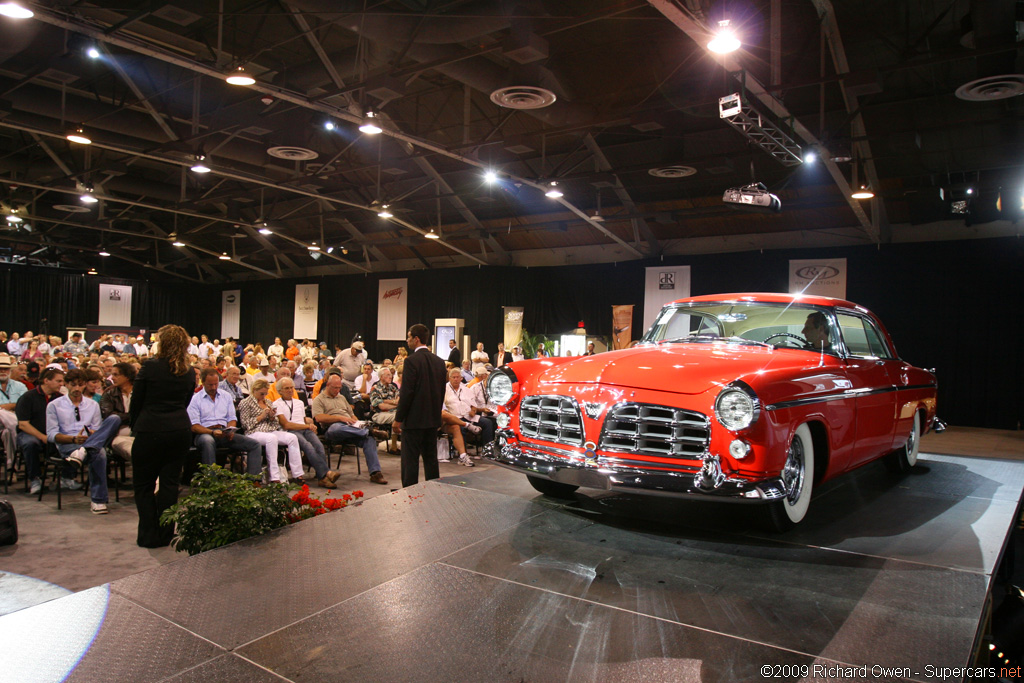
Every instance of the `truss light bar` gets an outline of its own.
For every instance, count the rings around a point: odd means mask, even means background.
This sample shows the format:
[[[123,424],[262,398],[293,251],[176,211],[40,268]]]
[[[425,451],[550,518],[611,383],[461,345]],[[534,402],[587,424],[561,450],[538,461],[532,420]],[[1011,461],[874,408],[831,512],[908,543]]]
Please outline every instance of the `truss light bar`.
[[[793,166],[803,163],[801,147],[788,135],[777,126],[743,101],[739,93],[734,93],[719,99],[720,118],[727,122],[749,140],[785,166]]]
[[[178,247],[182,247],[186,244],[177,239],[175,239],[172,243],[173,246]]]
[[[875,194],[868,185],[861,185],[860,188],[853,192],[851,195],[851,198],[861,200],[874,198]]]

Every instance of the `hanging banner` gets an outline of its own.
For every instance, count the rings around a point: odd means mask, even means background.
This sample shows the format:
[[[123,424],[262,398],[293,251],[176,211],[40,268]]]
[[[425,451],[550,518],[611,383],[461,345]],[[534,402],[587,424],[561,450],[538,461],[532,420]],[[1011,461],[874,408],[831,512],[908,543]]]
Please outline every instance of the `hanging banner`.
[[[524,307],[515,307],[505,306],[503,309],[503,342],[507,350],[511,351],[511,349],[522,341],[522,327],[524,311]]]
[[[116,326],[127,327],[131,325],[131,314],[132,286],[100,283],[99,288],[98,326]]]
[[[240,290],[227,290],[222,292],[222,307],[221,340],[229,337],[237,339],[239,335],[240,323]]]
[[[612,346],[613,350],[626,349],[634,337],[632,322],[634,305],[618,305],[612,307],[613,323],[612,327],[613,331],[613,341]]]
[[[789,292],[833,297],[846,299],[847,267],[846,258],[830,259],[789,260]]]
[[[407,331],[407,311],[408,289],[407,279],[388,279],[379,281],[378,292],[378,317],[377,340],[405,340]]]
[[[677,266],[673,267],[646,267],[643,330],[637,330],[633,337],[639,339],[646,330],[650,328],[663,306],[675,300],[690,296],[690,266]]]
[[[304,338],[315,339],[318,335],[318,284],[301,284],[296,286],[296,291],[293,336],[299,339]]]

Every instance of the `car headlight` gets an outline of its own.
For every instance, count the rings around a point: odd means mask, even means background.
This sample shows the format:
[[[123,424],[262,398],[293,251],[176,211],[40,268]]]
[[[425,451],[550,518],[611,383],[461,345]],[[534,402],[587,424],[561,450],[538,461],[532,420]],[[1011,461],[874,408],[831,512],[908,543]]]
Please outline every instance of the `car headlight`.
[[[506,370],[502,370],[491,373],[487,380],[486,390],[490,400],[493,404],[505,406],[514,396],[513,386],[516,379]]]
[[[736,431],[745,429],[755,422],[759,415],[760,406],[755,394],[749,390],[730,385],[719,394],[715,402],[715,414],[718,421],[729,430]]]

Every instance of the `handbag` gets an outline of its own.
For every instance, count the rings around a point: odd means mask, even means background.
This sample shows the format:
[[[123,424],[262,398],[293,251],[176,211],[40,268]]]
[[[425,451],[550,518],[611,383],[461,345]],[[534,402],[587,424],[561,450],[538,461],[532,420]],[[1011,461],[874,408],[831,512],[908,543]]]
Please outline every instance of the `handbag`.
[[[16,543],[18,539],[18,530],[15,512],[12,504],[7,500],[0,500],[0,545],[7,545]]]
[[[437,442],[437,459],[440,461],[445,461],[449,460],[449,443],[447,437],[440,437]]]

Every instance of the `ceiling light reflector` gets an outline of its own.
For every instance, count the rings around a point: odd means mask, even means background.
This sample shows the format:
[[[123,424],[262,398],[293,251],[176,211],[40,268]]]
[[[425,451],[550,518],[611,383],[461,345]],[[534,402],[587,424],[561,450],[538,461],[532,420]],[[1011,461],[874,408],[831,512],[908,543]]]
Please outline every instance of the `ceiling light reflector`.
[[[545,196],[549,198],[555,199],[560,198],[564,196],[560,189],[559,190],[557,181],[551,181],[549,184],[549,189],[545,192]]]
[[[737,50],[741,47],[741,42],[737,37],[735,31],[731,28],[729,20],[723,20],[718,22],[718,27],[713,38],[707,44],[708,50],[717,54],[725,54],[733,52]]]
[[[359,130],[365,134],[374,135],[379,134],[383,131],[379,124],[379,118],[374,111],[371,110],[366,112],[362,125],[360,125]]]
[[[91,144],[92,140],[85,134],[84,130],[81,126],[66,135],[66,139],[74,143],[86,145]]]
[[[34,17],[34,12],[14,2],[8,2],[0,4],[0,15],[10,18],[17,19],[22,19]]]
[[[239,66],[236,70],[226,77],[226,82],[233,85],[247,86],[255,84],[255,79],[247,73],[243,67]]]

